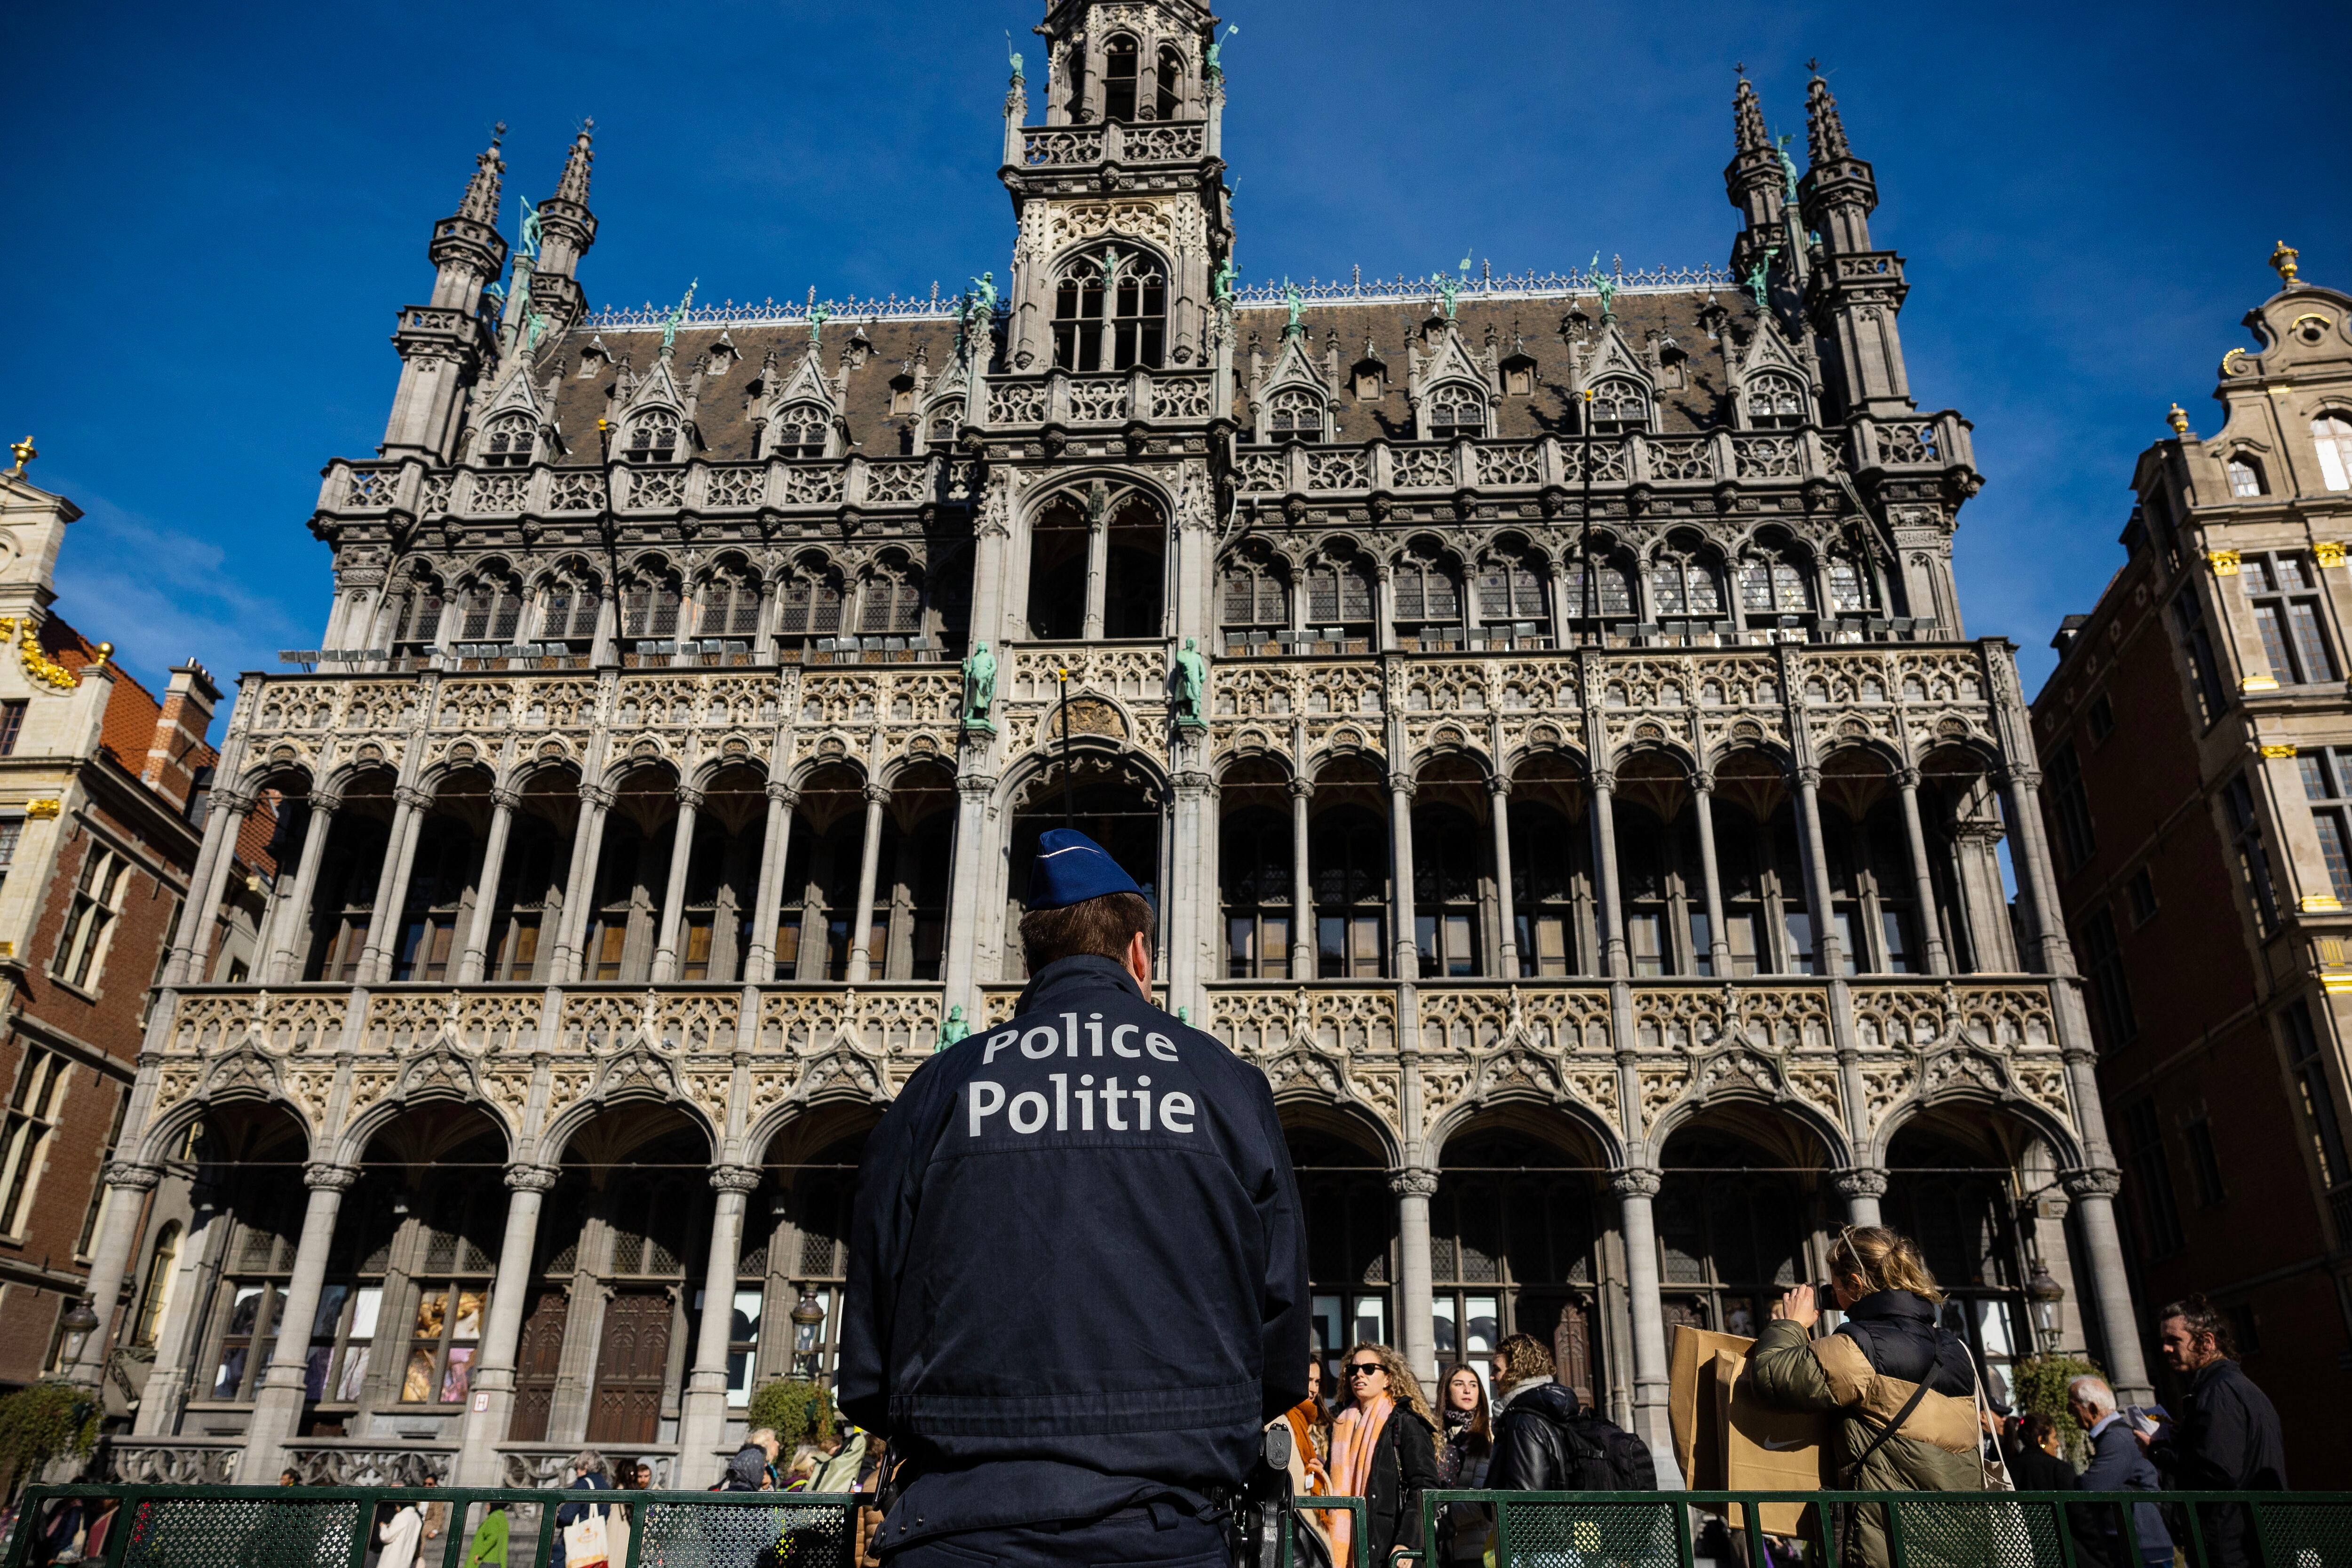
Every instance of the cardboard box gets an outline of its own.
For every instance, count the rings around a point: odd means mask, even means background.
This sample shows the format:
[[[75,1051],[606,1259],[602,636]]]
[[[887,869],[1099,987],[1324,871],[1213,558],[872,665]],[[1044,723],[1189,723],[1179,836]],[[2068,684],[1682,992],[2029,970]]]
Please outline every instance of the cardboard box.
[[[1821,1490],[1823,1457],[1830,1449],[1836,1417],[1829,1412],[1792,1412],[1766,1407],[1754,1397],[1752,1383],[1746,1377],[1746,1352],[1717,1351],[1711,1379],[1718,1400],[1727,1490],[1805,1491]],[[1801,1534],[1808,1503],[1780,1502],[1759,1505],[1762,1529],[1769,1534]],[[1727,1521],[1733,1528],[1742,1528],[1742,1508],[1733,1506]]]

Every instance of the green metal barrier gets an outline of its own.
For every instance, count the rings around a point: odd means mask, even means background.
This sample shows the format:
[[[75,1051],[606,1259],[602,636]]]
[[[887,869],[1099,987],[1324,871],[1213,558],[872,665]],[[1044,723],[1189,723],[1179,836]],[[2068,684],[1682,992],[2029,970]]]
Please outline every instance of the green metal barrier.
[[[1439,1564],[1438,1520],[1448,1503],[1475,1503],[1491,1509],[1495,1568],[1694,1568],[1698,1515],[1727,1515],[1735,1503],[1749,1520],[1759,1503],[1790,1503],[1804,1509],[1797,1532],[1769,1539],[1800,1543],[1804,1563],[1822,1568],[1868,1568],[1845,1537],[1846,1515],[1853,1509],[1875,1510],[1884,1521],[1888,1568],[2141,1568],[2137,1504],[2162,1508],[2180,1562],[2198,1568],[2352,1568],[2352,1492],[1550,1492],[1429,1490],[1422,1495],[1421,1549],[1427,1568]],[[1749,1568],[1774,1568],[1764,1531],[1736,1531]],[[2215,1534],[2242,1542],[2242,1551],[2215,1547]]]
[[[449,1521],[445,1541],[420,1543],[417,1568],[459,1568],[482,1516],[502,1504],[509,1517],[508,1568],[538,1568],[552,1560],[558,1509],[575,1502],[601,1505],[627,1515],[627,1554],[612,1568],[755,1568],[764,1550],[790,1538],[790,1568],[856,1568],[858,1507],[872,1500],[845,1494],[598,1491],[445,1488],[347,1489],[90,1486],[33,1486],[24,1493],[1,1568],[22,1568],[47,1561],[38,1553],[55,1510],[80,1501],[89,1513],[109,1499],[119,1504],[104,1539],[103,1557],[84,1560],[105,1568],[361,1568],[373,1546],[376,1521],[387,1505],[446,1503]],[[516,1515],[523,1509],[536,1511],[535,1524],[519,1526]]]
[[[1354,1568],[1370,1568],[1365,1500],[1349,1497],[1297,1497],[1293,1500],[1294,1511],[1348,1512],[1352,1520],[1350,1537]],[[1295,1568],[1296,1529],[1286,1529],[1282,1533],[1280,1561],[1281,1568]]]

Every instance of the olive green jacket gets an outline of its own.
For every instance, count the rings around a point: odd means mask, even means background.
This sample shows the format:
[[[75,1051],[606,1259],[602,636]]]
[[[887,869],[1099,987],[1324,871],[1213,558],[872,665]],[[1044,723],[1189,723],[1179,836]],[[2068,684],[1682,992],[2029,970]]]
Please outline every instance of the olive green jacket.
[[[1917,1389],[1913,1382],[1881,1375],[1871,1367],[1860,1343],[1850,1335],[1833,1334],[1811,1340],[1803,1327],[1785,1319],[1769,1323],[1748,1354],[1748,1376],[1760,1402],[1774,1408],[1840,1413],[1831,1458],[1836,1469],[1829,1479],[1837,1490],[1980,1490],[1983,1485],[1975,1402],[1929,1391],[1898,1430],[1855,1469],[1855,1464]],[[1851,1545],[1862,1563],[1882,1566],[1889,1563],[1883,1509],[1872,1504],[1855,1510]]]

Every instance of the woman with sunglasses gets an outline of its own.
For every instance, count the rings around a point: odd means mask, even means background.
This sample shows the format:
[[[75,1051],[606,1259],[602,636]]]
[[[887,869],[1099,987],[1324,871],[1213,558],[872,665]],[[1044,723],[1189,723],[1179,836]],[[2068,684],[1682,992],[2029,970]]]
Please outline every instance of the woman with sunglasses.
[[[1378,1566],[1417,1545],[1421,1492],[1439,1484],[1440,1441],[1436,1422],[1413,1373],[1396,1351],[1385,1345],[1357,1343],[1343,1357],[1340,1368],[1349,1398],[1334,1421],[1328,1472],[1334,1494],[1365,1499],[1368,1560]],[[1352,1563],[1352,1520],[1344,1511],[1330,1516],[1335,1563]]]

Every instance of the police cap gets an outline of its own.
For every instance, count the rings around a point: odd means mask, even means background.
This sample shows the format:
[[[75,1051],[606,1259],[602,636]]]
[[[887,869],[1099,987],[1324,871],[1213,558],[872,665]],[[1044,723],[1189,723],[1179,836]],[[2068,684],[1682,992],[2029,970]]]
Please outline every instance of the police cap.
[[[1114,894],[1141,894],[1139,885],[1093,839],[1074,830],[1052,829],[1043,833],[1034,864],[1025,904],[1030,912],[1058,909]]]

